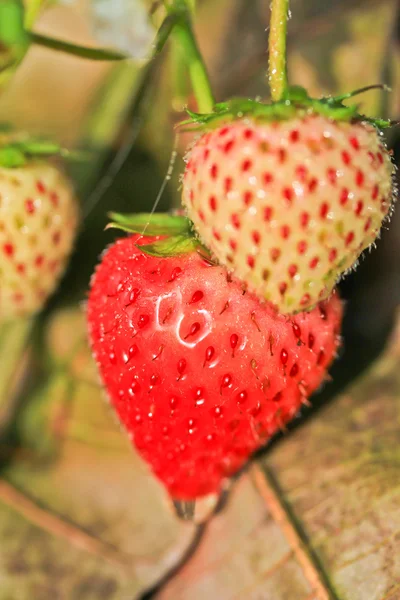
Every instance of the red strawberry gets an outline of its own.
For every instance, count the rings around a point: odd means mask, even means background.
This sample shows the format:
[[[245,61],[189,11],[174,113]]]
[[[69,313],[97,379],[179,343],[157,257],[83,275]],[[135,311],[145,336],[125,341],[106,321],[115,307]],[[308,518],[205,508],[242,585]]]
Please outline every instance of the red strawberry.
[[[311,307],[330,294],[339,276],[353,265],[362,251],[377,238],[383,220],[391,208],[393,164],[375,127],[362,122],[343,122],[316,115],[292,118],[285,121],[263,122],[247,118],[223,125],[205,134],[193,147],[186,169],[183,187],[183,201],[201,239],[219,261],[246,283],[251,291],[275,304],[282,313],[291,313]]]
[[[92,280],[87,313],[90,338],[95,358],[110,399],[136,448],[175,498],[192,499],[219,490],[225,478],[235,473],[260,446],[297,413],[308,395],[320,385],[337,348],[342,306],[336,295],[310,312],[289,318],[277,313],[269,303],[261,304],[256,297],[246,292],[238,282],[232,280],[223,267],[211,264],[194,251],[182,255],[160,258],[145,254],[136,244],[147,244],[157,239],[132,236],[118,241],[107,250]]]
[[[39,310],[47,298],[53,291],[60,276],[63,272],[76,235],[78,216],[78,205],[70,182],[58,168],[44,161],[31,161],[17,168],[0,168],[0,319],[6,319],[22,315],[29,315]]]

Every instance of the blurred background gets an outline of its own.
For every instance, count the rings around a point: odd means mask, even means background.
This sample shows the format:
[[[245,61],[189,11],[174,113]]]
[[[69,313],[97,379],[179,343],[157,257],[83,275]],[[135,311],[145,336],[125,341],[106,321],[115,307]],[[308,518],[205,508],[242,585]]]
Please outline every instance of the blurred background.
[[[180,203],[179,181],[188,136],[177,137],[173,126],[182,118],[184,106],[193,103],[186,73],[176,67],[177,49],[171,42],[153,64],[143,89],[142,76],[160,20],[155,3],[145,0],[61,0],[48,3],[35,24],[35,31],[81,44],[114,47],[133,58],[119,63],[93,62],[34,46],[0,94],[0,118],[18,128],[56,140],[68,148],[86,151],[85,160],[67,164],[81,201],[83,220],[72,260],[58,290],[37,320],[4,325],[0,333],[0,513],[0,600],[145,598],[146,591],[173,565],[175,558],[192,542],[193,530],[177,522],[163,493],[130,448],[106,404],[86,344],[84,305],[91,273],[104,247],[117,235],[105,229],[108,211],[150,211],[164,182],[174,148],[179,152],[157,210],[166,210]],[[393,92],[373,91],[360,97],[361,109],[367,114],[400,119],[400,16],[398,0],[292,0],[289,27],[289,72],[292,83],[302,84],[315,96],[345,92],[374,83],[388,83]],[[330,400],[380,355],[393,328],[400,299],[400,216],[397,210],[376,249],[340,284],[346,303],[343,353],[331,372],[333,378],[293,428]],[[199,0],[194,27],[219,101],[231,96],[266,97],[267,39],[269,0]],[[385,133],[397,162],[400,155],[400,129],[395,127]]]

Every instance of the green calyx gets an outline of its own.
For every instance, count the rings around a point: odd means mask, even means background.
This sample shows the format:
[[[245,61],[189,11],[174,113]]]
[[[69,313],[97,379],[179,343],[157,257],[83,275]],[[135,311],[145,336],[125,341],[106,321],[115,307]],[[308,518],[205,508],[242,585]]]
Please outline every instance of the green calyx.
[[[145,213],[121,214],[112,212],[108,215],[112,221],[107,225],[106,229],[113,228],[119,229],[129,233],[151,236],[170,236],[191,234],[192,228],[192,223],[188,218],[182,215],[159,213]]]
[[[150,244],[137,244],[141,251],[150,256],[164,258],[187,254],[196,251],[205,257],[209,258],[209,252],[200,242],[197,238],[194,233],[192,222],[186,217],[182,215],[162,213],[149,213],[129,214],[109,213],[109,217],[113,220],[106,227],[106,229],[119,229],[125,232],[145,236],[158,236],[162,238]]]
[[[0,167],[9,168],[17,168],[25,166],[31,160],[36,158],[53,157],[57,156],[69,159],[83,159],[83,154],[67,150],[55,142],[37,138],[29,138],[22,134],[13,132],[4,125],[0,129]]]
[[[389,90],[385,86],[375,85],[353,91],[344,95],[333,97],[323,97],[319,99],[311,98],[305,89],[299,86],[293,86],[289,88],[284,98],[278,101],[267,104],[256,100],[238,98],[216,104],[212,112],[206,114],[187,111],[190,118],[180,123],[179,126],[183,126],[187,129],[192,130],[217,127],[223,123],[246,117],[261,121],[281,121],[312,114],[318,114],[333,120],[350,122],[359,121],[368,122],[379,128],[386,128],[396,124],[388,120],[370,118],[358,112],[358,106],[354,104],[346,105],[345,101],[371,89],[380,89]]]

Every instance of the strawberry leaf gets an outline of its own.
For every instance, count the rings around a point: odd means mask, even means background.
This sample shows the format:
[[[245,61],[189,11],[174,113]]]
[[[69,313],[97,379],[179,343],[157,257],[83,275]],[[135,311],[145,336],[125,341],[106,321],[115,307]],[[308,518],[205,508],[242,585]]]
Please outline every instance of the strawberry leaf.
[[[184,216],[161,213],[157,213],[151,214],[147,213],[133,214],[127,214],[109,213],[109,216],[112,220],[111,224],[107,225],[106,229],[113,228],[119,229],[131,233],[144,234],[152,236],[164,235],[173,236],[190,233],[192,226],[191,221]]]
[[[177,235],[151,244],[137,245],[139,249],[149,256],[164,258],[190,253],[197,250],[201,245],[199,241],[194,236],[188,235]]]

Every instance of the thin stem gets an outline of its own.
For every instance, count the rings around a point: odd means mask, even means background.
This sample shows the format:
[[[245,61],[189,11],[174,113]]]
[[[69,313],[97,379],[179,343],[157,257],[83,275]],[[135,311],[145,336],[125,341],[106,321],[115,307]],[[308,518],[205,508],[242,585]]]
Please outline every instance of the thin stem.
[[[181,45],[185,54],[188,65],[188,68],[194,94],[196,98],[198,106],[198,111],[202,113],[207,113],[212,112],[215,102],[207,72],[200,52],[196,42],[190,22],[183,21],[176,26],[175,34]]]
[[[212,112],[215,102],[207,70],[197,43],[192,24],[191,15],[195,7],[194,0],[176,0],[166,6],[171,14],[179,14],[180,18],[175,28],[174,34],[182,49],[187,65],[194,94],[196,98],[199,112],[204,113]]]
[[[189,100],[193,90],[190,80],[185,48],[180,42],[176,35],[173,37],[170,55],[171,80],[172,86],[172,104],[174,111],[181,113],[189,103]],[[189,11],[192,18],[195,10],[195,0],[187,0],[184,9]]]
[[[87,47],[78,45],[62,40],[56,39],[33,32],[29,32],[30,41],[35,44],[53,50],[67,53],[87,60],[110,61],[118,61],[127,59],[129,56],[117,51],[111,49],[95,48]]]
[[[289,0],[272,0],[271,5],[270,33],[269,36],[269,82],[272,100],[277,101],[284,99],[287,93],[288,88],[286,46],[287,24],[289,4]]]
[[[186,62],[186,58],[183,46],[179,43],[178,39],[173,39],[170,55],[171,83],[172,83],[172,105],[174,110],[180,113],[183,111],[188,102],[189,97],[192,91],[189,78],[188,67]]]

